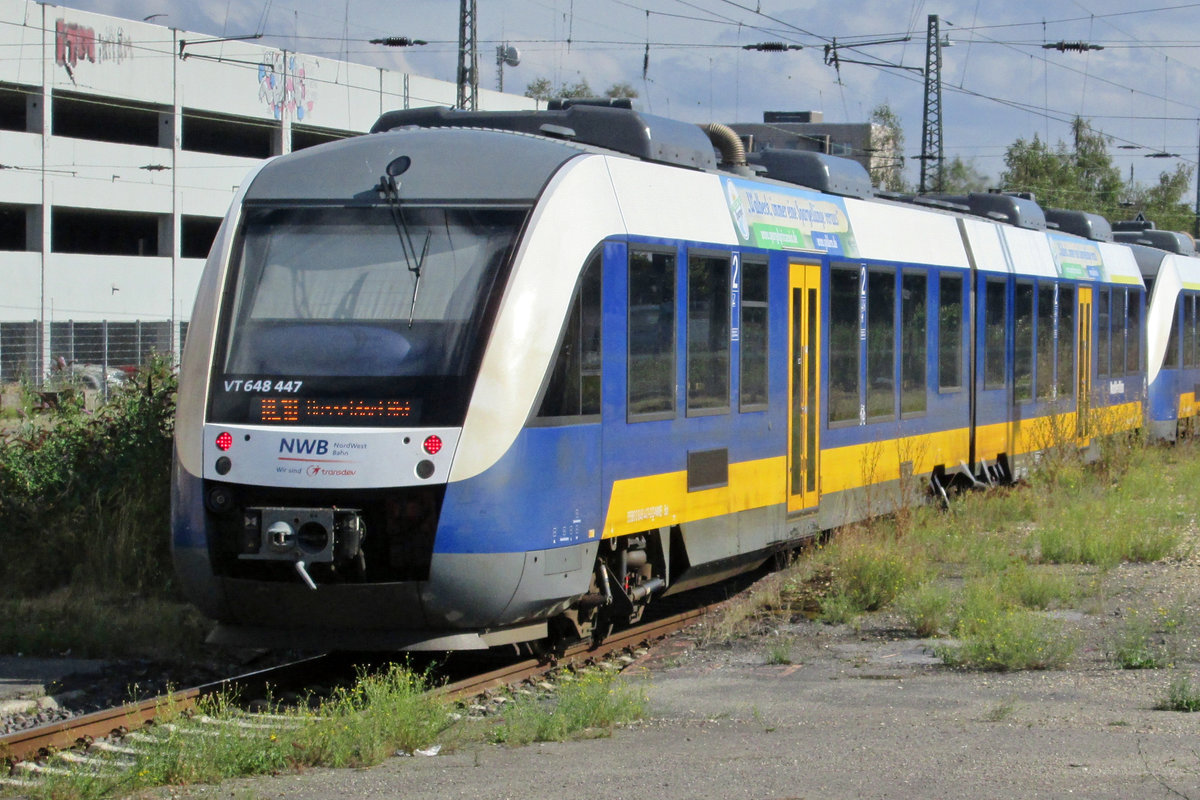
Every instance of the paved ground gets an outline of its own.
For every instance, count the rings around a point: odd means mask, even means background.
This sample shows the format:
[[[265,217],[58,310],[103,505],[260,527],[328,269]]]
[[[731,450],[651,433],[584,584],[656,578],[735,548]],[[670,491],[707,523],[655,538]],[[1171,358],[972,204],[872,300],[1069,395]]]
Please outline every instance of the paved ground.
[[[665,800],[700,798],[954,798],[1200,798],[1200,716],[1152,710],[1171,678],[1166,670],[1116,670],[1096,653],[1084,654],[1075,669],[1007,674],[954,672],[936,665],[924,642],[891,638],[882,630],[860,632],[803,622],[787,631],[794,639],[792,665],[767,664],[768,643],[760,638],[698,652],[676,643],[660,649],[633,670],[649,694],[652,718],[608,738],[512,749],[485,745],[437,757],[396,758],[369,770],[316,770],[300,775],[163,791],[163,796],[327,799],[355,798],[508,798],[558,800],[567,797],[638,797]]]
[[[515,748],[479,744],[433,757],[394,758],[367,770],[311,770],[298,775],[231,781],[219,786],[160,789],[154,797],[333,800],[349,798],[518,798],[522,800],[615,797],[651,800],[839,798],[1193,798],[1200,800],[1200,715],[1153,710],[1176,674],[1200,678],[1200,553],[1183,560],[1153,565],[1127,565],[1111,572],[1103,596],[1088,608],[1059,614],[1083,643],[1069,668],[1045,672],[987,673],[949,670],[932,657],[930,642],[908,638],[888,615],[871,615],[859,629],[801,621],[780,626],[773,634],[739,639],[731,645],[696,648],[681,636],[658,648],[626,672],[648,692],[650,718],[607,738]],[[1188,623],[1175,642],[1173,669],[1119,670],[1108,655],[1114,635],[1132,609],[1183,608]],[[39,685],[67,668],[55,662],[0,659],[0,697]],[[790,642],[790,664],[768,664],[780,641]]]

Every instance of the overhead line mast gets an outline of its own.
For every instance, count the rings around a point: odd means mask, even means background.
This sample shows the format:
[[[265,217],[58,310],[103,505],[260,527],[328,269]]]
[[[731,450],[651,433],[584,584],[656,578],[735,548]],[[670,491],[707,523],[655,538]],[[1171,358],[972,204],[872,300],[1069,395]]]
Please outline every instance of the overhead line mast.
[[[460,0],[459,59],[457,74],[457,100],[456,107],[462,110],[478,111],[478,72],[476,0]]]
[[[944,164],[942,112],[942,97],[940,73],[941,65],[941,41],[938,15],[928,15],[927,42],[924,78],[924,105],[923,112],[921,161],[919,194],[925,194],[930,191],[941,192],[944,188]],[[934,166],[930,168],[931,161]]]

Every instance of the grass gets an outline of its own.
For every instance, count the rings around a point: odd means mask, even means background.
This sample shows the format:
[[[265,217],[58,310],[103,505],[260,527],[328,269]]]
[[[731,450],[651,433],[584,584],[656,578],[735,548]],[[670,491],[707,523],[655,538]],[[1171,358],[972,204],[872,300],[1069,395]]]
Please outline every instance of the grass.
[[[1185,712],[1200,712],[1200,686],[1194,685],[1187,675],[1179,675],[1174,678],[1169,686],[1166,695],[1154,706],[1158,710],[1163,710]]]
[[[107,775],[81,771],[68,775],[52,775],[24,793],[35,800],[85,800],[124,796],[154,787],[217,782],[228,778],[294,772],[311,767],[363,767],[375,765],[397,752],[411,753],[438,743],[452,748],[487,742],[510,744],[606,736],[616,727],[642,717],[646,702],[643,690],[629,685],[616,673],[593,669],[564,680],[554,692],[541,695],[510,694],[501,714],[480,720],[461,717],[453,703],[429,691],[428,677],[397,664],[377,673],[360,675],[355,683],[317,704],[314,710],[275,709],[276,715],[254,726],[235,725],[244,715],[227,695],[203,700],[198,714],[188,717],[165,709],[164,721],[153,729],[159,744],[136,757],[136,764]]]
[[[1169,609],[1160,607],[1151,612],[1145,612],[1135,608],[1125,613],[1125,621],[1113,638],[1109,653],[1112,660],[1123,669],[1155,669],[1171,666],[1178,647],[1174,635],[1187,616],[1182,608]]]
[[[766,663],[770,665],[787,665],[793,663],[791,654],[795,641],[794,637],[788,636],[777,636],[772,638],[768,646],[766,654]]]
[[[592,738],[609,735],[616,726],[634,721],[644,715],[647,701],[643,689],[623,683],[615,673],[589,670],[574,680],[561,683],[553,696],[512,695],[504,707],[500,721],[490,730],[488,741],[512,745],[523,745],[531,742],[558,741],[577,736]]]
[[[985,670],[1003,671],[1060,668],[1074,655],[1078,640],[1066,632],[1060,622],[1020,606],[996,592],[994,582],[986,580],[978,580],[966,585],[956,609],[953,631],[956,641],[938,646],[934,652],[948,666]]]
[[[1104,464],[1089,465],[1065,452],[1035,467],[1031,484],[958,495],[944,512],[921,506],[907,509],[902,525],[887,519],[843,529],[792,567],[762,599],[739,603],[732,623],[741,636],[754,628],[773,628],[772,619],[806,616],[830,623],[858,624],[862,614],[884,609],[895,610],[915,636],[953,636],[937,649],[943,662],[954,667],[988,670],[1055,669],[1070,663],[1080,640],[1048,611],[1103,605],[1104,572],[1121,563],[1157,561],[1185,555],[1182,544],[1197,522],[1191,488],[1200,482],[1200,464],[1194,443],[1184,442],[1170,448],[1148,448],[1128,436],[1100,456]],[[1180,624],[1182,613],[1158,610],[1146,632],[1131,627],[1117,636],[1110,649],[1113,660],[1124,666],[1144,668],[1170,665],[1169,633]],[[721,621],[711,625],[709,641],[720,641]],[[778,657],[772,646],[767,661]]]
[[[837,537],[817,557],[830,568],[832,576],[831,592],[820,601],[821,618],[830,622],[845,622],[864,612],[876,611],[890,604],[910,587],[918,585],[927,577],[928,565],[922,552],[906,545],[907,537],[901,537],[892,529],[878,525],[874,530],[852,529]]]
[[[898,600],[898,607],[907,622],[918,636],[925,637],[937,636],[949,632],[953,619],[952,611],[953,593],[949,587],[935,582],[926,582],[910,590]]]

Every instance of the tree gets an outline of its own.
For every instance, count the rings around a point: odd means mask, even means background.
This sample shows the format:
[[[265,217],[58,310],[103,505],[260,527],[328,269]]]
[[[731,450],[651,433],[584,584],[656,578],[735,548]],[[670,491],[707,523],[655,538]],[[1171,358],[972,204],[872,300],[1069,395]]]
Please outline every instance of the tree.
[[[569,98],[589,98],[597,96],[585,77],[573,84],[562,83],[556,88],[549,78],[539,77],[527,84],[525,96],[546,102],[552,99]],[[639,96],[637,91],[627,81],[612,84],[602,95],[606,98],[627,98],[634,99]]]
[[[983,192],[987,190],[991,182],[988,176],[979,170],[972,161],[965,161],[956,155],[951,158],[943,167],[943,191],[949,194],[967,194],[973,192]]]
[[[595,96],[585,77],[575,83],[570,85],[563,82],[556,90],[549,78],[539,77],[527,85],[525,96],[545,102],[553,99],[591,97]]]
[[[1195,218],[1184,199],[1192,174],[1191,168],[1180,163],[1173,172],[1161,172],[1155,185],[1147,187],[1132,181],[1123,181],[1108,152],[1108,137],[1093,130],[1086,121],[1076,118],[1072,124],[1073,147],[1061,142],[1052,150],[1035,136],[1031,142],[1019,139],[1007,149],[1005,160],[1007,168],[1001,177],[1006,190],[1032,192],[1042,207],[1060,207],[1097,213],[1112,221],[1131,218],[1139,212],[1162,229],[1189,230]]]
[[[1143,187],[1135,183],[1130,187],[1128,207],[1123,216],[1130,217],[1140,212],[1147,219],[1154,221],[1159,228],[1171,230],[1192,231],[1195,220],[1195,212],[1183,198],[1188,190],[1193,170],[1188,166],[1179,163],[1173,172],[1160,172],[1157,183],[1149,187]]]
[[[898,118],[887,103],[875,107],[870,116],[871,130],[870,148],[871,152],[869,172],[872,184],[876,187],[885,191],[902,192],[905,188],[902,171],[903,167],[903,151],[904,135]]]
[[[639,97],[639,93],[632,85],[627,82],[615,83],[604,91],[604,96],[612,99],[621,98],[635,99]]]
[[[1060,141],[1053,150],[1035,134],[1031,142],[1020,138],[1007,149],[1005,157],[1006,170],[1001,175],[1002,185],[1009,191],[1031,192],[1043,207],[1065,208],[1097,213],[1111,220],[1122,216],[1121,201],[1126,187],[1108,152],[1108,137],[1093,130],[1089,123],[1078,117],[1072,122],[1073,146]]]

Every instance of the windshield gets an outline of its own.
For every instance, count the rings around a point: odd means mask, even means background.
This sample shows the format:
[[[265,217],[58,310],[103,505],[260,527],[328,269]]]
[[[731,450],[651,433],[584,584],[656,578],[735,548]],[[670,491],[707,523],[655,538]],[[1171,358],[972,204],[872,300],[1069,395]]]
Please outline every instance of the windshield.
[[[276,397],[335,399],[371,404],[380,401],[408,404],[409,417],[387,424],[447,424],[445,404],[465,409],[465,394],[479,351],[489,297],[499,280],[525,212],[512,210],[445,208],[404,208],[402,217],[416,254],[406,259],[397,222],[386,207],[249,209],[237,248],[232,303],[227,312],[228,343],[215,380],[213,421],[288,422],[331,424],[383,424],[369,414],[352,415],[354,420],[262,416],[264,396],[270,409],[278,408]]]

